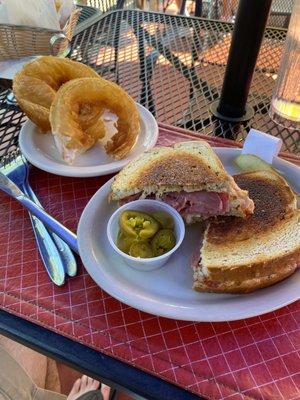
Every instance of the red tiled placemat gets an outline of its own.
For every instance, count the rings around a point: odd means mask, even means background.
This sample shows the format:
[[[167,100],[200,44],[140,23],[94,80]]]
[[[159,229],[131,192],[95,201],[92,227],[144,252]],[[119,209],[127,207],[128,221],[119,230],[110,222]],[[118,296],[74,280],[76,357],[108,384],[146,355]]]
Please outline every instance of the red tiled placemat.
[[[300,302],[259,317],[227,323],[198,323],[170,320],[141,312],[119,302],[97,287],[81,265],[78,276],[67,280],[65,287],[59,288],[50,283],[39,258],[27,213],[18,203],[0,193],[0,301],[3,309],[85,344],[210,399],[300,399]],[[31,178],[32,184],[46,209],[69,228],[75,231],[81,212],[92,195],[110,177],[79,179],[58,177],[33,168]],[[197,137],[178,128],[172,128],[161,125],[160,130],[159,144],[168,144]],[[214,146],[236,146],[234,142],[204,137]],[[300,164],[300,160],[289,154],[288,159]]]

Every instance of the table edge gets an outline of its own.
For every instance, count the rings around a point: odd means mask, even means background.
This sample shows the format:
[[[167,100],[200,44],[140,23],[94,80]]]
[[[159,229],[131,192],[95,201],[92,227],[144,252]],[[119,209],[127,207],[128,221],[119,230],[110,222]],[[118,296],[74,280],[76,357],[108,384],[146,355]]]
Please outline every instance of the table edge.
[[[5,336],[65,364],[107,384],[126,392],[137,394],[150,400],[189,400],[204,399],[197,395],[142,370],[93,349],[34,323],[1,309],[0,312],[0,334]]]

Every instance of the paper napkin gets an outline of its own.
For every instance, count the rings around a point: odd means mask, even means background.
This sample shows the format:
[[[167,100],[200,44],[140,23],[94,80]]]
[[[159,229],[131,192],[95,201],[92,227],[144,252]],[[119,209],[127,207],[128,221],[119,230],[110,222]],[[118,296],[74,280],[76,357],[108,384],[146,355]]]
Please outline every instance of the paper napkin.
[[[277,156],[279,152],[282,145],[282,139],[275,137],[263,132],[253,129],[251,129],[247,136],[242,150],[242,154],[253,154],[264,160],[264,161],[272,165],[273,158]]]

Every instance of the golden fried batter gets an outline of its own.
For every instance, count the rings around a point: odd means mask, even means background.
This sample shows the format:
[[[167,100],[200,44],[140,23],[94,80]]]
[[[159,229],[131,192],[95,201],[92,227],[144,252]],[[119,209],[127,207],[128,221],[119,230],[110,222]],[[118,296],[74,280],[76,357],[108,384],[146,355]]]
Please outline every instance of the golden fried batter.
[[[70,163],[74,160],[77,152],[83,152],[93,146],[97,140],[105,135],[105,128],[102,121],[98,120],[95,125],[88,121],[88,123],[82,123],[82,115],[89,115],[87,110],[92,109],[95,114],[100,113],[105,109],[117,115],[118,119],[115,125],[118,131],[105,146],[107,153],[117,159],[122,159],[129,153],[133,146],[140,131],[139,114],[134,100],[119,86],[103,79],[89,78],[81,78],[72,80],[63,85],[58,91],[52,104],[50,110],[50,121],[53,135],[64,160]]]
[[[49,119],[49,112],[51,104],[54,99],[57,90],[65,83],[73,79],[85,77],[92,77],[100,80],[101,78],[93,69],[81,63],[52,56],[43,56],[24,65],[22,69],[16,74],[13,80],[13,91],[20,107],[27,116],[39,127],[42,132],[46,132],[51,129]],[[86,113],[84,124],[91,125],[97,121],[102,110],[90,108],[89,113]]]

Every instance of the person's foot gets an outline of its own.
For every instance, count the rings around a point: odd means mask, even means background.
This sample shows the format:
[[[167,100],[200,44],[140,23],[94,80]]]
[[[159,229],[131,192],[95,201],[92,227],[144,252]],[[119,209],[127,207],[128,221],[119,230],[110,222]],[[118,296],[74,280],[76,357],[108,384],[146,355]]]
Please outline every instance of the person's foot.
[[[81,378],[76,380],[67,398],[67,400],[75,400],[87,392],[95,390],[99,388],[100,382],[84,375]],[[103,396],[103,400],[109,400],[110,387],[106,386],[107,385],[102,385],[101,390]]]

